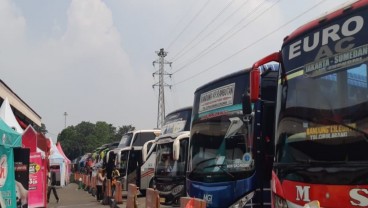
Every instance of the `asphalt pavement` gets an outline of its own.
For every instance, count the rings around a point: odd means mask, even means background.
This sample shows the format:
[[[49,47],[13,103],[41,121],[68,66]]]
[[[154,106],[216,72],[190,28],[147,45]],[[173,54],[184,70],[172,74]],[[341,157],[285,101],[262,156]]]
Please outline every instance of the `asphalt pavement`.
[[[94,197],[86,191],[82,189],[78,189],[78,185],[74,183],[71,183],[66,186],[62,188],[58,188],[57,191],[59,198],[58,204],[52,192],[50,198],[47,208],[81,208],[85,207],[92,208],[110,208],[110,205],[103,205],[97,201],[96,197]],[[145,197],[138,196],[138,208],[145,208]],[[123,197],[123,204],[118,204],[119,208],[126,208],[126,197]],[[161,206],[159,207],[165,208],[170,206]]]
[[[83,189],[78,189],[78,185],[74,183],[71,183],[66,186],[62,188],[58,188],[57,191],[59,198],[59,202],[57,203],[55,198],[52,192],[50,198],[48,205],[49,208],[78,208],[82,207],[97,208],[105,208],[110,206],[104,205],[103,205],[97,201],[96,197],[94,197],[86,191],[82,190]]]

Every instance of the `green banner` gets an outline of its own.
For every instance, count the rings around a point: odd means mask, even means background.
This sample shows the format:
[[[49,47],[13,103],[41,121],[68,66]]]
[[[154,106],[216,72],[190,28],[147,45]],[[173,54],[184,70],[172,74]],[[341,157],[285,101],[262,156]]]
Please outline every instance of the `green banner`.
[[[8,148],[1,145],[0,146],[0,206],[3,208],[3,207],[10,208],[16,207],[16,189],[14,169],[14,159],[13,148]]]

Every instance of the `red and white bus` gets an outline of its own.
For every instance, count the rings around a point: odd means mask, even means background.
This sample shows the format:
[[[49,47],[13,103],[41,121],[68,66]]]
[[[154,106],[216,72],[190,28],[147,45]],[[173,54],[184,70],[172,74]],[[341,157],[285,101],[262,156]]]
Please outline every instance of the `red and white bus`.
[[[251,98],[253,102],[258,101],[259,81],[259,73],[258,66],[274,61],[280,63],[276,105],[275,136],[275,157],[271,180],[273,207],[277,208],[310,206],[331,207],[368,207],[368,151],[368,0],[361,0],[352,2],[322,17],[303,25],[284,39],[281,50],[262,59],[254,64],[251,74]]]

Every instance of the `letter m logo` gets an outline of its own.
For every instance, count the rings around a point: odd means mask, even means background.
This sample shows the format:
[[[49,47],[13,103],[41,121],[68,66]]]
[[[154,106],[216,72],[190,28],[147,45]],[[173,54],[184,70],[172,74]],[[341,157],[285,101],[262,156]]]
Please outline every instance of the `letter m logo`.
[[[296,186],[296,200],[299,201],[309,202],[310,201],[309,194],[310,186]]]

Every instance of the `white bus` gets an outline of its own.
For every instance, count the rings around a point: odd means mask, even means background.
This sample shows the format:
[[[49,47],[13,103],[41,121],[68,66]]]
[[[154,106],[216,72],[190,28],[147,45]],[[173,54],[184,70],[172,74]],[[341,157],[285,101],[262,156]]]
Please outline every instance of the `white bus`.
[[[142,194],[145,195],[145,190],[149,187],[153,177],[154,171],[154,163],[150,161],[145,162],[146,155],[147,155],[152,145],[155,138],[160,135],[160,130],[140,130],[129,132],[123,136],[118,147],[112,151],[116,154],[115,161],[115,165],[120,173],[123,189],[123,190],[127,190],[129,182],[130,183],[136,184]]]

